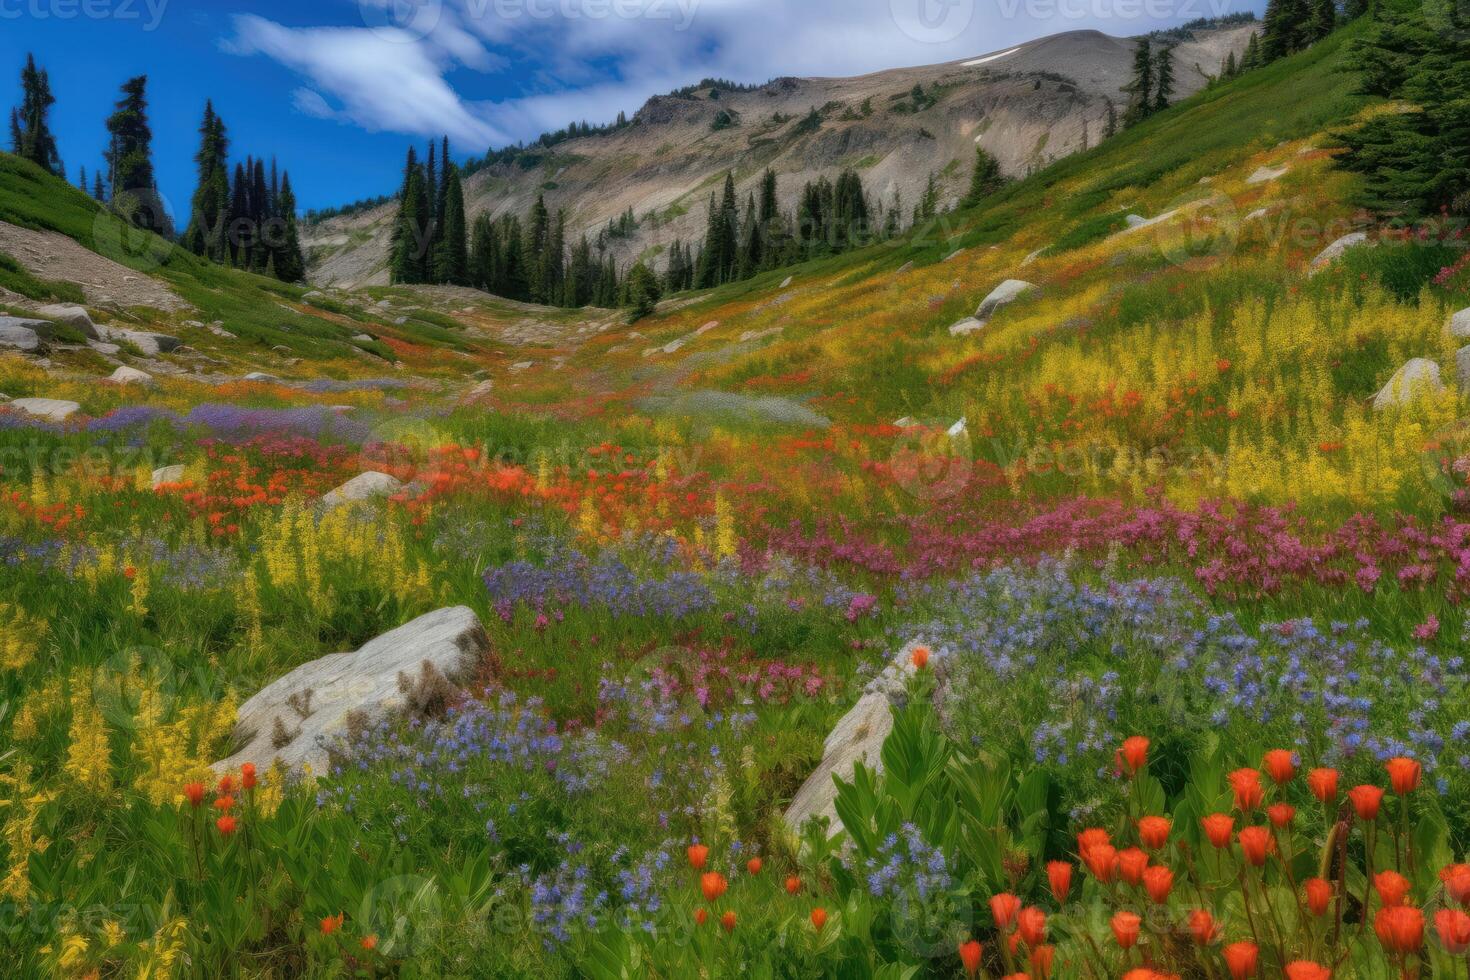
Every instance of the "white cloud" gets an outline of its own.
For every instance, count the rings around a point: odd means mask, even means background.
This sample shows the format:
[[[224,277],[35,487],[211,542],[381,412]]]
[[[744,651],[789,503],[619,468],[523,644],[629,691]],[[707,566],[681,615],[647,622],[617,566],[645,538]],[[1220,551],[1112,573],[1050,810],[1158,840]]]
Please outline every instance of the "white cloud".
[[[851,75],[900,66],[971,58],[1055,31],[1095,27],[1120,35],[1142,33],[1158,20],[1107,18],[1110,0],[850,0],[422,0],[402,30],[388,22],[390,0],[359,0],[362,19],[354,26],[288,28],[254,15],[238,15],[228,50],[271,57],[312,81],[311,97],[297,95],[297,108],[369,128],[424,136],[446,131],[457,143],[477,147],[531,138],[574,120],[607,121],[620,110],[635,111],[647,97],[709,75],[758,82],[780,75]],[[474,102],[459,95],[448,78],[461,72],[498,72],[515,65],[521,92],[501,102]],[[1059,13],[1043,21],[1025,14],[1039,3]],[[322,93],[342,106],[331,110]]]

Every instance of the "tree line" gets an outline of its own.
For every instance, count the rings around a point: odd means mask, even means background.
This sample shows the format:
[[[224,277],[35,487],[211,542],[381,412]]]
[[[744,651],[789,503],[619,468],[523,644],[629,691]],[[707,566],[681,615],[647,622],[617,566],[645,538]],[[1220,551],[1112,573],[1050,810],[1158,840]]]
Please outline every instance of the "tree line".
[[[112,114],[106,119],[107,145],[102,155],[104,166],[93,171],[90,184],[85,166],[78,168],[77,185],[128,223],[179,243],[193,253],[210,260],[293,282],[304,278],[305,264],[299,242],[295,198],[288,173],[279,170],[273,158],[268,176],[263,158],[251,157],[236,163],[231,181],[225,127],[210,102],[206,102],[197,161],[199,183],[193,196],[190,223],[182,236],[175,237],[175,229],[155,180],[145,74],[124,81]],[[10,115],[11,152],[32,162],[54,176],[66,179],[65,169],[48,118],[55,101],[47,74],[29,54],[21,74],[22,100]]]

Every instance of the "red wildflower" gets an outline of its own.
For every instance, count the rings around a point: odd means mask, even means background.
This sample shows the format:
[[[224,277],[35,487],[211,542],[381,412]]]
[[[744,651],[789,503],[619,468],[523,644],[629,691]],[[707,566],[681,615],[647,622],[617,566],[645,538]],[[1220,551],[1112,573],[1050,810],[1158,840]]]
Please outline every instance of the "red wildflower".
[[[800,890],[801,884],[800,879],[796,876],[788,876],[785,881],[785,889],[789,895],[794,895]]]
[[[216,821],[216,827],[222,835],[229,836],[235,833],[238,828],[238,823],[235,817],[228,815],[219,817]]]
[[[192,807],[199,807],[202,803],[205,793],[205,789],[202,783],[198,782],[191,782],[184,785],[183,790],[184,795]]]
[[[1260,775],[1258,770],[1244,768],[1235,770],[1227,776],[1234,794],[1234,806],[1243,813],[1250,813],[1264,801],[1264,790],[1260,783]]]
[[[334,916],[329,916],[325,917],[320,920],[320,932],[324,935],[330,935],[339,930],[343,924],[346,917],[342,912]]]
[[[959,945],[958,952],[966,975],[972,977],[977,975],[981,965],[983,948],[981,943],[972,939]]]
[[[1098,844],[1091,847],[1083,854],[1083,858],[1093,876],[1101,883],[1107,883],[1112,881],[1118,865],[1118,853],[1111,844]]]
[[[1138,827],[1140,838],[1145,847],[1155,850],[1162,849],[1167,843],[1171,828],[1171,823],[1168,818],[1157,816],[1145,816],[1138,821]]]
[[[1470,905],[1470,864],[1453,864],[1442,869],[1439,874],[1440,879],[1444,885],[1446,892],[1452,900],[1463,906]]]
[[[1293,821],[1296,811],[1292,805],[1285,803],[1276,803],[1267,808],[1267,815],[1272,825],[1279,829],[1287,829]]]
[[[1421,910],[1408,906],[1391,906],[1379,910],[1374,922],[1375,931],[1381,943],[1388,952],[1402,955],[1417,952],[1423,944],[1424,919]]]
[[[1259,949],[1254,943],[1242,941],[1228,945],[1221,950],[1233,980],[1246,980],[1256,974],[1258,965]]]
[[[1314,796],[1323,803],[1329,803],[1336,799],[1338,792],[1338,771],[1331,768],[1318,768],[1310,771],[1307,777],[1308,786]]]
[[[725,894],[728,884],[725,876],[717,872],[708,872],[701,875],[700,882],[701,891],[706,901],[712,904]]]
[[[1291,781],[1295,774],[1295,764],[1293,753],[1284,749],[1274,749],[1267,752],[1264,757],[1264,767],[1273,781],[1279,785],[1283,785]]]
[[[733,931],[737,923],[737,917],[735,911],[731,910],[725,912],[721,918],[721,926],[727,933]]]
[[[1331,971],[1312,961],[1299,960],[1286,964],[1285,971],[1287,980],[1331,980]]]
[[[1308,907],[1314,916],[1324,915],[1327,911],[1332,898],[1333,890],[1331,884],[1322,878],[1311,878],[1306,881],[1304,886]]]
[[[1149,859],[1146,852],[1138,848],[1129,848],[1117,853],[1117,867],[1121,878],[1130,885],[1136,886],[1140,884]]]
[[[709,850],[707,846],[700,844],[695,844],[688,847],[687,854],[689,862],[693,869],[697,871],[702,869],[706,866]]]
[[[235,804],[233,797],[227,796],[220,796],[213,801],[213,807],[223,812],[229,811]]]
[[[990,898],[990,906],[997,930],[1003,932],[1008,931],[1016,919],[1021,907],[1021,900],[1016,895],[1009,893],[1000,893]]]
[[[1033,906],[1022,909],[1017,918],[1017,930],[1022,940],[1029,947],[1035,948],[1046,941],[1046,914],[1040,909]]]
[[[1419,787],[1421,776],[1421,764],[1415,760],[1405,757],[1398,757],[1388,760],[1386,767],[1392,787],[1395,793],[1401,796],[1406,795]]]
[[[1242,828],[1238,836],[1243,854],[1247,861],[1254,866],[1259,867],[1264,865],[1268,854],[1274,845],[1274,840],[1267,828],[1256,826]]]
[[[820,932],[823,928],[828,918],[827,913],[824,908],[818,907],[813,909],[810,915],[810,919],[816,931]]]
[[[1141,924],[1141,918],[1136,914],[1125,910],[1115,913],[1111,920],[1111,927],[1119,947],[1125,950],[1132,948],[1136,943],[1139,937]]]
[[[365,951],[370,952],[376,949],[378,942],[376,935],[370,934],[362,938],[360,942],[361,948]]]
[[[1162,865],[1155,865],[1145,871],[1143,877],[1144,886],[1152,901],[1158,904],[1163,904],[1171,893],[1173,882],[1173,873],[1171,869]]]
[[[1234,825],[1234,818],[1226,814],[1215,813],[1202,818],[1201,824],[1210,843],[1219,850],[1229,846],[1230,840]]]
[[[241,766],[242,786],[246,789],[254,789],[257,785],[256,767],[253,763],[247,762]]]
[[[1038,980],[1047,980],[1050,976],[1053,966],[1055,950],[1051,945],[1041,945],[1033,948],[1030,954],[1030,961]]]
[[[762,859],[758,857],[752,857],[747,863],[747,870],[750,875],[756,875],[760,873],[763,865]]]
[[[1385,907],[1399,906],[1403,903],[1410,890],[1410,882],[1402,875],[1392,870],[1385,870],[1374,875],[1374,885]]]
[[[704,925],[707,921],[708,915],[706,911],[702,906],[695,911],[694,918],[697,925]]]
[[[1059,903],[1065,903],[1070,891],[1073,867],[1070,863],[1063,861],[1052,861],[1047,864],[1047,874],[1052,893]]]
[[[1202,946],[1211,944],[1218,940],[1220,931],[1211,913],[1204,909],[1196,909],[1190,912],[1188,920],[1188,928],[1195,942]]]
[[[926,667],[930,657],[930,649],[926,646],[919,645],[913,648],[911,652],[911,661],[915,669],[922,670]]]
[[[1460,909],[1442,909],[1435,913],[1435,928],[1446,951],[1452,955],[1460,955],[1470,950],[1470,916]]]
[[[1378,787],[1366,784],[1357,786],[1347,792],[1359,818],[1366,821],[1375,820],[1378,815],[1384,790]]]
[[[1141,771],[1146,766],[1150,741],[1144,736],[1132,736],[1124,741],[1118,755],[1121,764],[1120,768],[1128,775]]]

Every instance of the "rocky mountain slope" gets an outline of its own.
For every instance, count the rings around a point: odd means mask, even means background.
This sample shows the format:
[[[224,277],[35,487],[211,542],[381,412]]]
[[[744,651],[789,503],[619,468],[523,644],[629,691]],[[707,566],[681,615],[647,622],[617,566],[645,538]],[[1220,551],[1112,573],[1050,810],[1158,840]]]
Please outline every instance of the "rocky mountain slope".
[[[854,78],[781,78],[748,92],[704,89],[650,99],[626,128],[573,140],[479,171],[466,184],[470,214],[524,214],[541,192],[552,209],[566,209],[570,234],[594,233],[631,207],[639,223],[635,234],[610,243],[620,264],[642,257],[655,261],[673,239],[697,240],[703,233],[706,200],[727,171],[734,171],[742,203],[768,166],[778,172],[781,205],[792,208],[804,182],[851,166],[886,207],[899,200],[906,211],[918,200],[932,172],[941,181],[942,201],[949,205],[965,193],[975,144],[995,155],[1008,175],[1021,175],[1100,142],[1126,104],[1134,40],[1076,30],[967,60],[886,71]],[[385,284],[389,226],[395,205],[320,222],[305,231],[312,282],[349,286]],[[1194,31],[1173,50],[1178,97],[1200,90],[1232,50],[1240,56],[1256,23]],[[914,86],[924,87],[924,101],[914,103]],[[812,109],[820,115],[820,127],[810,125]],[[731,124],[716,129],[723,112]]]

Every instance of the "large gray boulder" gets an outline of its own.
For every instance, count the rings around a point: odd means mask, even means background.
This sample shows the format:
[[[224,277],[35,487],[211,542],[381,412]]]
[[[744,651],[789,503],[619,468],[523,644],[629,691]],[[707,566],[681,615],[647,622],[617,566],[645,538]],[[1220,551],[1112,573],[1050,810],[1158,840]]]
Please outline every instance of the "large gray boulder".
[[[0,316],[0,347],[18,350],[25,353],[39,353],[42,348],[41,333],[48,325],[45,321],[33,320],[4,316]]]
[[[20,398],[9,402],[8,407],[51,422],[62,422],[80,410],[80,406],[77,402],[48,398]]]
[[[1470,306],[1453,314],[1449,320],[1448,328],[1452,336],[1461,339],[1470,339]]]
[[[348,734],[349,725],[371,725],[418,702],[432,685],[453,685],[467,680],[489,648],[489,640],[475,613],[465,606],[439,609],[374,639],[355,652],[331,654],[298,667],[261,690],[239,707],[234,737],[239,751],[213,765],[219,773],[234,771],[248,761],[263,773],[277,760],[293,774],[315,776],[327,772],[333,748]]]
[[[181,343],[180,339],[167,335],[106,326],[101,326],[97,328],[102,340],[118,343],[129,343],[135,346],[144,354],[151,357],[177,349]]]
[[[1373,404],[1374,410],[1382,410],[1395,405],[1405,405],[1420,397],[1438,394],[1443,391],[1439,365],[1434,361],[1423,358],[1416,358],[1409,361],[1400,368],[1374,398]]]
[[[41,316],[73,327],[90,340],[99,340],[98,330],[87,311],[81,306],[66,304],[54,304],[41,307],[36,312]]]
[[[1332,263],[1343,255],[1348,250],[1355,247],[1371,247],[1373,243],[1369,242],[1366,232],[1353,232],[1339,238],[1331,243],[1314,257],[1309,266],[1310,272],[1314,274]]]
[[[824,743],[822,760],[798,790],[784,814],[784,819],[791,828],[799,829],[812,817],[825,817],[829,819],[828,833],[835,833],[842,829],[835,807],[837,789],[833,777],[838,775],[845,781],[851,781],[858,761],[869,768],[881,770],[881,747],[892,729],[891,704],[904,695],[907,683],[916,671],[912,661],[912,650],[918,643],[911,643],[876,677],[866,685],[856,705],[838,721]]]
[[[361,474],[324,495],[321,500],[323,506],[331,508],[346,504],[362,502],[380,497],[390,496],[403,488],[403,484],[391,475],[374,471],[369,471]]]
[[[964,336],[980,330],[984,328],[985,324],[982,320],[973,317],[969,317],[959,321],[949,327],[949,334],[952,336]]]
[[[1025,295],[1038,289],[1033,283],[1017,279],[1007,279],[993,289],[979,305],[974,317],[983,325],[1000,309]]]
[[[151,475],[151,487],[156,488],[165,484],[174,484],[182,482],[185,476],[186,468],[184,464],[173,464],[153,471]]]

